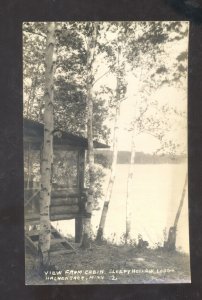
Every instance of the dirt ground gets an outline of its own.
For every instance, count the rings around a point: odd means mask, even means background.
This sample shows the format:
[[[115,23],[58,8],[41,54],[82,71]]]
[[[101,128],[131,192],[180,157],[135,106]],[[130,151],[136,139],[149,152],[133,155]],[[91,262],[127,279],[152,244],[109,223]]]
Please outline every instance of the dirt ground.
[[[34,256],[27,250],[25,263],[26,281],[26,285],[51,285],[84,284],[115,284],[162,283],[190,283],[190,268],[189,255],[177,252],[167,252],[162,249],[138,249],[132,246],[128,246],[124,245],[120,246],[109,244],[105,244],[101,245],[93,244],[90,250],[77,249],[75,253],[59,255],[51,257],[51,269],[44,272],[44,276],[40,276],[38,271],[39,265],[38,258]]]

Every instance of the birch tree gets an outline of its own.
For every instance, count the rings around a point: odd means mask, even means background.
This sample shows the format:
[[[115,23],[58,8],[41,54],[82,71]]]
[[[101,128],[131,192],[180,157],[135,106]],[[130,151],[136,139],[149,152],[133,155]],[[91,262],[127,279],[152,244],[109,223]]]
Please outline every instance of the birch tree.
[[[186,174],[185,180],[183,188],[179,205],[175,218],[173,226],[170,227],[168,235],[167,241],[165,241],[164,246],[166,250],[171,251],[175,250],[176,248],[176,243],[177,229],[178,223],[182,209],[184,202],[186,191],[188,179],[188,174]]]
[[[117,54],[120,56],[118,64],[117,81],[119,87],[115,90],[120,92],[118,94],[116,91],[115,103],[116,111],[114,119],[114,124],[113,151],[112,163],[110,177],[103,208],[102,212],[98,231],[97,236],[97,240],[101,241],[103,237],[103,232],[106,220],[108,209],[109,203],[111,198],[113,186],[115,179],[117,157],[118,151],[117,147],[118,135],[118,123],[120,107],[121,98],[124,98],[126,91],[125,87],[121,82],[125,80],[126,74],[126,59],[133,69],[134,69],[142,65],[141,59],[144,53],[152,49],[151,44],[152,46],[157,42],[153,41],[149,41],[154,33],[154,25],[146,22],[116,22],[112,26],[119,27],[116,33],[118,37],[114,43],[112,43],[112,47],[116,48],[118,40],[118,49],[122,48],[121,49],[121,53]],[[158,35],[162,36],[160,37],[162,42],[165,38],[163,33],[160,29]],[[124,94],[120,97],[121,84],[124,89]],[[127,226],[129,229],[129,217],[127,217]],[[132,161],[135,155],[135,151],[131,157]],[[132,166],[129,174],[132,176]],[[134,51],[128,50],[132,46]],[[128,185],[128,196],[130,192]],[[127,208],[126,212],[130,211]],[[133,143],[134,146],[134,140]],[[128,204],[129,207],[129,201]]]
[[[114,103],[115,108],[114,119],[113,138],[112,157],[112,161],[109,180],[107,190],[105,195],[105,199],[101,215],[99,226],[97,233],[96,240],[99,242],[101,242],[103,238],[103,234],[109,205],[112,195],[113,188],[115,180],[118,151],[119,120],[120,110],[120,105],[125,95],[126,91],[125,73],[124,50],[126,38],[127,28],[127,22],[124,26],[122,22],[118,22],[114,25],[118,28],[116,29],[117,33],[117,37],[113,44],[112,42],[112,47],[114,47],[115,52],[114,56],[117,57],[116,64],[115,72],[116,76],[116,87]]]
[[[109,129],[103,123],[109,111],[104,106],[104,101],[100,98],[96,98],[93,92],[93,85],[100,79],[95,77],[96,71],[95,63],[96,56],[105,51],[100,44],[98,48],[97,36],[95,36],[99,24],[92,22],[60,22],[60,30],[56,30],[58,43],[57,46],[57,69],[55,73],[54,88],[54,118],[56,127],[85,137],[89,135],[89,149],[88,153],[90,158],[90,180],[89,200],[87,204],[87,213],[84,224],[85,231],[87,231],[85,224],[87,224],[91,214],[90,212],[94,207],[96,200],[97,194],[94,195],[94,199],[92,199],[92,190],[93,180],[92,171],[93,167],[92,148],[92,139],[95,138],[103,139],[106,143],[109,133]],[[40,120],[39,115],[43,117],[44,109],[44,103],[36,101],[28,97],[33,93],[29,84],[29,76],[32,82],[37,82],[37,90],[43,90],[44,87],[40,80],[36,81],[37,71],[33,74],[31,70],[34,66],[29,58],[29,51],[32,47],[33,43],[37,44],[36,50],[37,52],[35,56],[37,63],[40,65],[41,77],[45,68],[43,63],[43,59],[37,60],[42,55],[43,58],[40,42],[45,41],[45,23],[41,24],[30,23],[24,27],[24,50],[26,61],[24,79],[25,92],[28,99],[24,108],[24,114],[35,120]],[[97,122],[91,122],[93,114]],[[26,114],[28,108],[29,115]],[[83,242],[86,240],[84,236]]]
[[[57,39],[57,66],[54,78],[54,113],[55,127],[85,137],[87,136],[86,125],[87,108],[86,107],[86,80],[87,76],[86,61],[86,56],[88,30],[86,28],[87,22],[57,22],[57,29],[56,33]],[[39,22],[23,23],[23,36],[24,82],[24,116],[37,121],[43,122],[44,105],[44,101],[43,97],[45,68],[44,63],[44,52],[46,37],[46,24]],[[104,103],[99,99],[95,99],[95,104],[92,109],[95,116],[99,115],[93,125],[94,138],[103,139],[106,143],[109,135],[107,126],[103,126],[103,122],[106,118]],[[99,53],[106,51],[100,47]],[[99,81],[99,78],[95,78],[95,81]],[[100,55],[98,52],[96,56]],[[35,46],[33,49],[33,43]]]
[[[131,150],[130,165],[129,167],[127,183],[126,205],[126,227],[125,242],[127,245],[130,241],[131,237],[131,227],[132,213],[132,209],[133,197],[132,196],[133,178],[135,170],[135,166],[136,146],[135,142],[136,138],[136,133],[137,135],[136,129],[136,125],[134,121],[133,131],[132,133]]]
[[[114,121],[113,145],[113,150],[112,148],[113,153],[112,160],[110,175],[110,177],[106,193],[104,204],[102,211],[101,217],[98,230],[96,239],[99,243],[103,238],[103,232],[106,220],[108,209],[109,204],[112,194],[113,187],[115,179],[118,150],[118,133],[119,129],[118,125],[120,110],[120,78],[118,73],[117,75],[116,96],[117,103],[116,106]],[[118,69],[119,67],[119,57],[118,59]],[[120,49],[119,51],[118,49],[118,58],[120,53],[119,54]]]
[[[131,157],[127,183],[126,210],[126,244],[130,241],[131,224],[132,216],[132,203],[135,199],[135,195],[132,196],[132,186],[135,169],[135,157],[136,139],[139,134],[146,133],[151,135],[158,139],[161,143],[163,149],[170,153],[174,153],[178,145],[171,140],[166,139],[167,133],[171,130],[172,126],[170,119],[173,113],[177,115],[181,118],[180,112],[177,112],[172,108],[168,106],[151,99],[151,95],[162,86],[166,84],[173,84],[183,82],[182,78],[186,75],[186,69],[187,60],[186,51],[181,53],[174,59],[172,57],[173,63],[165,65],[165,62],[167,54],[165,49],[169,42],[173,43],[183,39],[187,34],[187,28],[179,22],[164,23],[160,22],[154,22],[150,24],[143,24],[145,38],[147,39],[145,44],[140,44],[138,49],[141,60],[141,66],[135,58],[135,62],[129,51],[128,57],[133,66],[132,67],[136,72],[140,74],[138,86],[134,100],[134,118],[131,125],[132,136],[131,147]],[[132,49],[136,49],[133,38],[132,38],[130,42]]]
[[[88,154],[89,174],[89,184],[85,215],[83,219],[83,227],[82,248],[89,248],[91,243],[92,235],[91,220],[93,205],[94,197],[94,159],[93,136],[93,80],[94,82],[93,66],[95,59],[98,27],[96,22],[92,22],[89,26],[89,35],[87,43],[87,66],[86,64],[87,72],[87,81],[86,85],[87,93],[87,131],[88,145],[88,149],[87,156]]]
[[[41,176],[40,206],[40,224],[39,247],[39,251],[41,262],[41,266],[43,269],[47,268],[50,264],[50,256],[49,258],[51,235],[51,230],[50,217],[49,213],[51,192],[52,185],[51,180],[52,174],[53,152],[53,137],[54,121],[53,116],[54,94],[54,81],[53,83],[55,60],[56,58],[54,54],[56,41],[55,34],[55,22],[51,22],[47,24],[47,35],[45,57],[45,91],[44,96],[45,100],[44,121],[44,140],[42,153]]]

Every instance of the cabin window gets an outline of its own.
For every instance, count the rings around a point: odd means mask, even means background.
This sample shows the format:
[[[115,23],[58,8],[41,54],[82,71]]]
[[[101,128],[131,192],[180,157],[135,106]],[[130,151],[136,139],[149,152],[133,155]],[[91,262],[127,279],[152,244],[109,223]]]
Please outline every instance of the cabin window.
[[[54,188],[74,188],[78,187],[78,151],[68,150],[55,150],[54,153],[53,174],[52,182]]]
[[[78,188],[78,151],[58,149],[54,149],[53,160],[53,172],[52,183],[54,189],[73,188]],[[40,188],[40,149],[34,149],[33,145],[28,145],[24,151],[24,180],[25,188],[29,189],[32,188]]]

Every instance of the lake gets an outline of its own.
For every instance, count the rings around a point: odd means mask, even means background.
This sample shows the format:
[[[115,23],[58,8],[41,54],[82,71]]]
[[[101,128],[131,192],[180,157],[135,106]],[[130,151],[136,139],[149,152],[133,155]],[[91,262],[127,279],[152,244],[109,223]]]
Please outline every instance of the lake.
[[[136,164],[133,181],[134,183],[132,193],[133,197],[132,212],[131,237],[137,239],[139,233],[144,240],[148,241],[150,247],[155,247],[157,243],[163,244],[165,230],[168,234],[169,227],[173,225],[175,217],[179,204],[182,192],[186,174],[186,164]],[[117,166],[116,178],[115,181],[106,221],[104,236],[110,240],[117,244],[121,242],[121,237],[125,233],[126,213],[126,202],[127,180],[129,165],[122,164]],[[189,241],[188,218],[188,197],[186,192],[185,199],[179,221],[177,231],[177,238],[176,245],[178,249],[189,254]],[[74,221],[61,221],[56,224],[63,234],[67,234],[66,230],[68,227],[68,234],[74,235]],[[100,220],[101,210],[93,212],[92,222],[94,232],[96,232]],[[105,192],[109,178],[109,171],[108,169],[103,186]],[[99,206],[102,207],[102,201]]]

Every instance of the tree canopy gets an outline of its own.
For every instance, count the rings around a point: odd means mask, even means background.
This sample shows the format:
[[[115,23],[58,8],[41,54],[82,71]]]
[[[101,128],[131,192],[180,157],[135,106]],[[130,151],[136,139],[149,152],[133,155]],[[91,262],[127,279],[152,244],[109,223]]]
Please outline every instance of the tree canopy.
[[[95,61],[93,73],[94,78],[93,87],[93,114],[95,122],[93,122],[93,131],[94,139],[99,139],[110,143],[111,122],[109,118],[113,119],[117,100],[115,96],[115,77],[119,71],[120,83],[121,101],[129,97],[126,91],[129,77],[134,76],[134,98],[133,102],[136,109],[135,117],[140,131],[155,133],[158,138],[165,134],[161,119],[157,120],[156,115],[161,115],[164,120],[169,119],[169,115],[176,112],[177,118],[183,117],[184,112],[154,99],[155,92],[163,86],[186,89],[187,63],[187,48],[183,46],[188,34],[188,26],[186,22],[97,22],[97,42],[95,52]],[[91,35],[90,22],[56,22],[57,48],[57,61],[55,75],[55,100],[54,109],[55,127],[81,135],[86,136],[86,102],[87,58],[87,37]],[[43,118],[44,104],[44,62],[46,27],[46,22],[24,22],[23,27],[23,50],[24,72],[24,116],[41,122]],[[121,47],[120,64],[118,71],[116,67],[117,52]],[[132,123],[127,126],[130,131]],[[177,51],[172,51],[173,47]],[[162,130],[159,132],[160,126]]]

